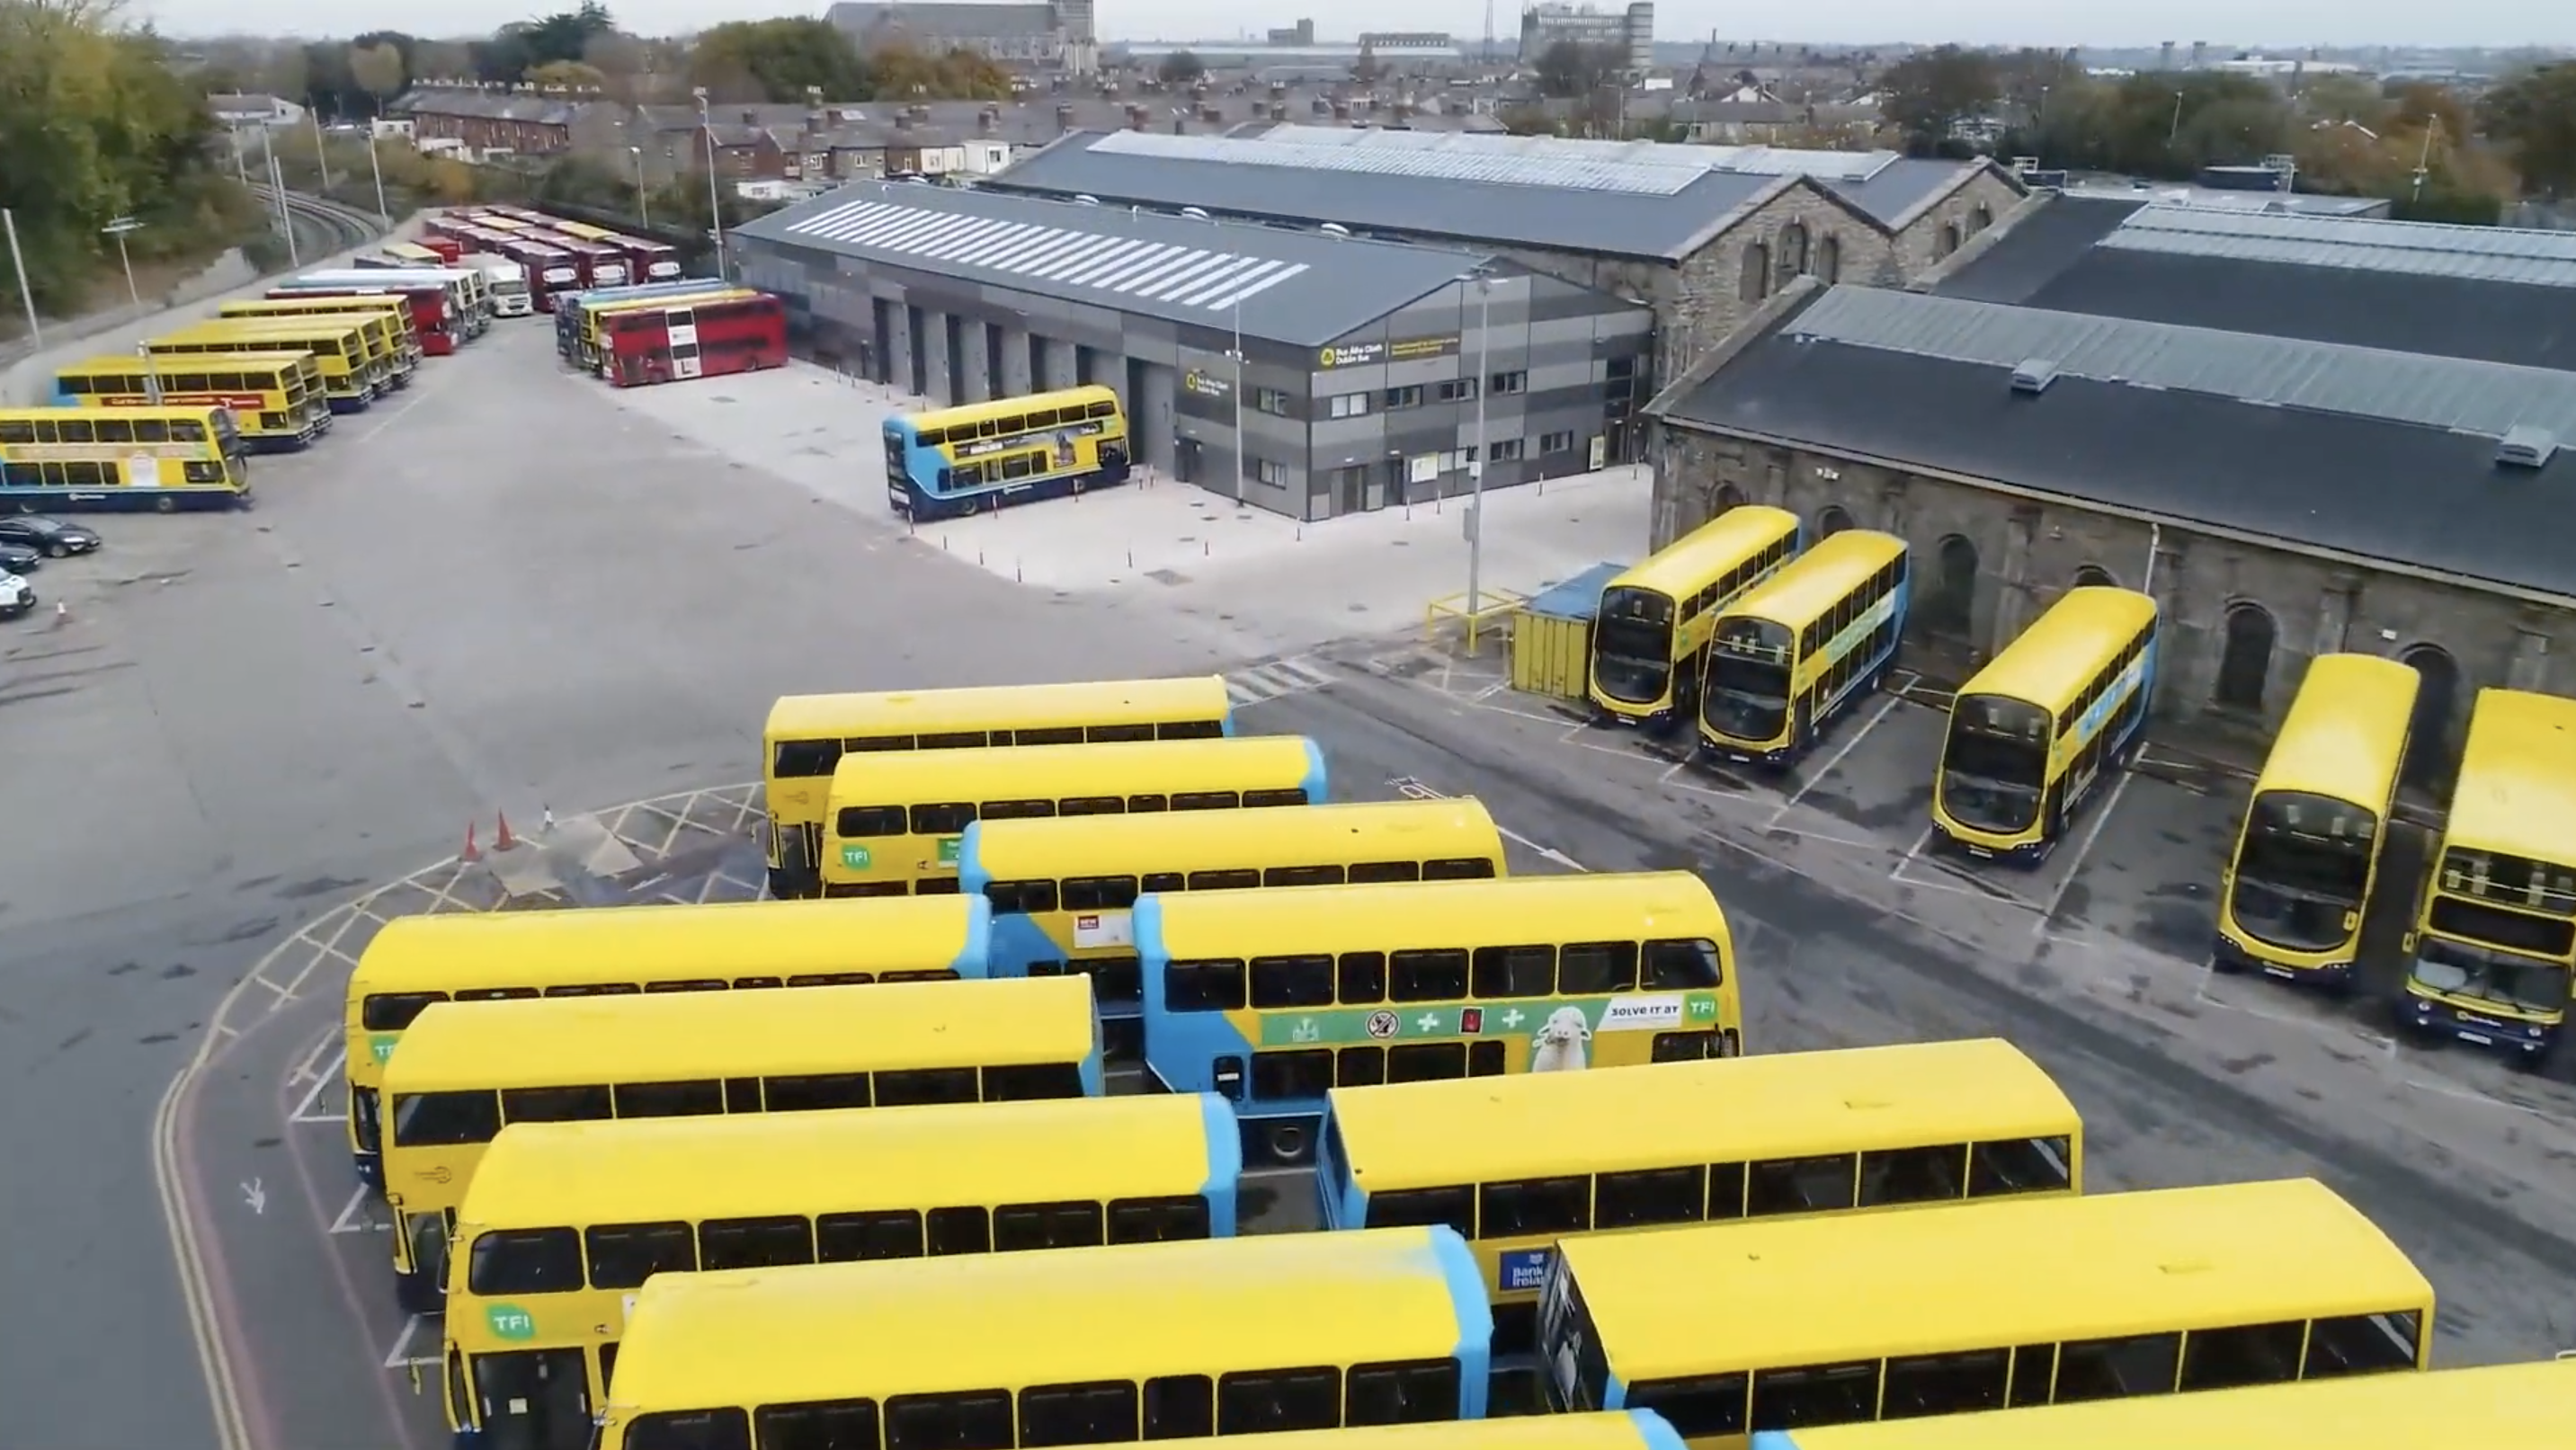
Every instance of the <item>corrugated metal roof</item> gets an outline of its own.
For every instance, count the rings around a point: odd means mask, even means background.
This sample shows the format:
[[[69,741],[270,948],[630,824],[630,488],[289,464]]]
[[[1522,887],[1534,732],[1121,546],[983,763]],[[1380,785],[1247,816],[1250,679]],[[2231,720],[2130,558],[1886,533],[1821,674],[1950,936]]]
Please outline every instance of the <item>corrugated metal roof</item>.
[[[1711,171],[1753,176],[1809,175],[1821,179],[1865,181],[1899,159],[1893,152],[1841,153],[1753,147],[1680,146],[1646,141],[1616,142],[1552,137],[1314,127],[1290,124],[1274,127],[1254,137],[1211,137],[1128,131],[1103,137],[1095,151],[1171,159],[1423,177],[1507,185],[1672,196]]]
[[[2515,426],[2543,427],[2561,439],[2576,440],[2576,376],[2559,371],[1958,300],[1843,285],[1833,289],[1781,329],[1783,335],[2009,369],[2034,360],[2047,360],[2061,375],[2139,387],[2212,394],[2250,403],[2400,422],[2500,439]]]
[[[2099,244],[2105,247],[2266,262],[2339,267],[2547,286],[2576,287],[2576,233],[2397,221],[2375,218],[2234,212],[2159,204],[2141,208]]]
[[[985,192],[903,183],[868,182],[850,186],[739,228],[747,236],[1119,310],[1223,329],[1234,327],[1238,308],[1246,334],[1306,347],[1330,341],[1428,294],[1489,259],[1483,254],[1207,221]]]

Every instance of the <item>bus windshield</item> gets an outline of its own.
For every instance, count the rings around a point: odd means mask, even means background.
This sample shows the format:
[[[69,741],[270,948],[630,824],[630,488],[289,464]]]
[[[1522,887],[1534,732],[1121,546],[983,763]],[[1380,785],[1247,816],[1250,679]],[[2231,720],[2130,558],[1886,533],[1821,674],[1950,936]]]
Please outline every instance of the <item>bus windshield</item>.
[[[2050,719],[2045,711],[2025,701],[1990,695],[1962,696],[1955,705],[1939,783],[1943,808],[1962,823],[1983,830],[2006,833],[2024,830],[2037,821],[2042,790],[2047,774]]]
[[[2286,949],[2315,951],[2336,947],[2350,938],[2344,917],[2359,908],[2367,892],[2377,834],[2376,813],[2345,801],[2308,792],[2272,791],[2257,797],[2251,805],[2230,908],[2237,923],[2257,939]]]
[[[1712,644],[1703,712],[1707,726],[1739,740],[1766,741],[1779,736],[1786,722],[1792,685],[1792,635],[1785,625],[1751,618],[1726,618],[1718,623]]]
[[[2427,934],[2411,971],[2412,978],[2428,990],[2459,998],[2489,1002],[2535,1013],[2563,1012],[2571,996],[2569,965]],[[2515,915],[2443,897],[2435,902],[2434,921],[2439,926],[2446,918],[2495,917]],[[2525,917],[2520,920],[2538,928],[2553,929],[2563,952],[2568,924]],[[2442,929],[2461,929],[2468,921],[2456,920]],[[2525,937],[2541,934],[2526,930],[2515,934]]]
[[[1662,697],[1673,665],[1670,657],[1674,615],[1672,600],[1654,591],[1620,587],[1606,592],[1599,612],[1595,672],[1599,688],[1616,700],[1648,705]]]

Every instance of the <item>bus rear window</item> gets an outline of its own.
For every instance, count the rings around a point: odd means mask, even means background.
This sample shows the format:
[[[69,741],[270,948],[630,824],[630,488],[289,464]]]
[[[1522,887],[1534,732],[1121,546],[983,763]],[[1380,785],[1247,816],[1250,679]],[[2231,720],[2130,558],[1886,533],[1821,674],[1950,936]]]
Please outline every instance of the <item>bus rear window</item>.
[[[361,1025],[367,1031],[388,1032],[405,1030],[429,1006],[446,1000],[446,994],[435,992],[372,994],[363,999],[361,1007]]]
[[[1723,975],[1721,957],[1714,942],[1704,939],[1647,941],[1643,946],[1644,988],[1649,991],[1716,987],[1721,984]]]

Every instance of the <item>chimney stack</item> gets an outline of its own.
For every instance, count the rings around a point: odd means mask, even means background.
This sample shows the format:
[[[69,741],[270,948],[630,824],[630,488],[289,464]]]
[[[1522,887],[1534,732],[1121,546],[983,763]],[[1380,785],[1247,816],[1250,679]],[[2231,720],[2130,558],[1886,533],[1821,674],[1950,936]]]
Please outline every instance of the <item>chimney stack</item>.
[[[758,114],[756,110],[745,108],[740,114],[742,124],[747,127],[758,126]]]
[[[988,106],[978,112],[978,133],[989,137],[995,131],[998,121],[998,109]]]
[[[893,119],[893,123],[896,129],[900,131],[909,132],[913,127],[913,118],[908,110],[897,112]]]
[[[1220,107],[1212,105],[1203,105],[1198,108],[1198,115],[1200,120],[1211,125],[1221,124],[1223,117]]]
[[[916,123],[927,124],[931,118],[930,110],[926,105],[916,104],[909,108],[909,114]]]
[[[1147,111],[1143,105],[1131,104],[1124,109],[1129,129],[1139,131],[1145,130],[1147,122]]]
[[[1075,116],[1075,108],[1069,104],[1059,104],[1056,108],[1056,120],[1060,133],[1069,132],[1073,127]]]

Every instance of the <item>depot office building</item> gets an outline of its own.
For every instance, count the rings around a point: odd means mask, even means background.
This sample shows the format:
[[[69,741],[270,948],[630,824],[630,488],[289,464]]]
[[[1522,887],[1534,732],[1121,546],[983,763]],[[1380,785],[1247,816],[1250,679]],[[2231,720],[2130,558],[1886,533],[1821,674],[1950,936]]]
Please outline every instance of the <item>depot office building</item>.
[[[1469,251],[907,183],[860,183],[741,227],[742,280],[785,297],[803,350],[940,404],[976,402],[1080,384],[1107,385],[1122,394],[1137,460],[1157,472],[1272,511],[1310,520],[1393,507],[1467,491],[1482,425],[1490,489],[1590,471],[1636,458],[1653,336],[1650,309]]]

